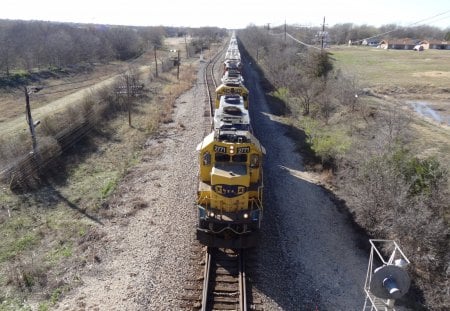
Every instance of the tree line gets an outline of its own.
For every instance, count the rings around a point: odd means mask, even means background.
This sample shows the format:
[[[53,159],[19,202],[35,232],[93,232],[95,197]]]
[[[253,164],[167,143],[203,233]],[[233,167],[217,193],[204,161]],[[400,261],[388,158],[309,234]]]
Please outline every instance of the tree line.
[[[264,85],[269,93],[274,111],[288,116],[294,134],[307,162],[311,162],[311,167],[321,166],[332,173],[330,179],[336,187],[339,197],[345,200],[347,207],[355,222],[374,238],[398,240],[412,263],[411,271],[415,282],[423,292],[424,298],[411,297],[410,307],[415,310],[445,310],[450,303],[448,294],[449,286],[446,276],[450,254],[448,247],[449,226],[447,220],[450,213],[449,173],[438,159],[432,156],[419,156],[413,148],[413,130],[410,126],[410,117],[397,107],[377,101],[371,92],[360,87],[355,79],[345,75],[335,68],[333,55],[327,51],[295,43],[291,40],[284,41],[283,36],[275,36],[264,29],[251,25],[237,34],[248,54],[253,58],[264,77]]]
[[[155,47],[162,47],[164,37],[170,35],[175,36],[190,35],[199,36],[199,38],[208,38],[207,44],[227,34],[224,29],[208,27],[198,29],[165,27],[141,27],[83,24],[61,23],[38,21],[26,21],[0,20],[0,75],[9,76],[15,70],[24,70],[29,72],[46,68],[62,68],[82,63],[106,62],[113,60],[127,60],[138,56],[147,49]]]

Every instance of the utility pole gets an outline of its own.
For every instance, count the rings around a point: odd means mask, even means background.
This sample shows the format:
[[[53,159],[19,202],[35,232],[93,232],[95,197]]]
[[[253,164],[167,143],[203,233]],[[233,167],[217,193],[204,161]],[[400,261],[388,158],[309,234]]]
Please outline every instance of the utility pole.
[[[285,18],[284,31],[284,40],[286,43],[286,37],[287,29],[286,20]]]
[[[187,41],[187,35],[186,33],[184,37],[185,41],[186,54],[186,58],[189,58],[189,53]]]
[[[179,80],[180,64],[180,50],[178,50],[177,53],[178,57],[177,55],[177,80]]]
[[[322,27],[321,40],[321,49],[323,52],[324,47],[324,43],[325,29],[325,17],[324,15]]]
[[[26,86],[25,85],[24,90],[26,102],[26,117],[30,130],[32,141],[33,152],[36,157],[38,153],[37,148],[37,142],[36,137],[34,124],[31,113],[30,102],[29,95],[32,91]]]
[[[155,68],[155,74],[157,78],[158,76],[158,66],[157,61],[156,48],[156,44],[154,47],[154,54],[155,66],[156,70]]]
[[[26,102],[26,118],[29,125],[32,140],[33,154],[35,156],[38,163],[38,167],[40,164],[40,156],[38,150],[38,146],[36,136],[35,127],[40,123],[39,119],[37,122],[33,122],[30,105],[30,100],[29,96],[30,94],[39,92],[43,88],[41,87],[34,86],[30,87],[25,86],[24,89],[25,96]]]
[[[127,99],[128,117],[129,126],[132,127],[131,120],[131,105],[130,90],[130,86],[129,75],[126,75],[126,81]]]

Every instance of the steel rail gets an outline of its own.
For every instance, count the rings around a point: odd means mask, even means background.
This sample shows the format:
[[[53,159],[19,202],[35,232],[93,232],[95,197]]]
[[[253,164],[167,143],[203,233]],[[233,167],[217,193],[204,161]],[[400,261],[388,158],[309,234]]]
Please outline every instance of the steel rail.
[[[240,250],[239,253],[239,303],[240,311],[247,311],[247,295],[246,282],[245,263],[244,254],[244,250]]]
[[[211,255],[210,248],[208,248],[205,257],[205,265],[204,276],[203,287],[202,296],[201,307],[201,311],[207,311],[208,301],[209,295],[209,284],[211,272]]]

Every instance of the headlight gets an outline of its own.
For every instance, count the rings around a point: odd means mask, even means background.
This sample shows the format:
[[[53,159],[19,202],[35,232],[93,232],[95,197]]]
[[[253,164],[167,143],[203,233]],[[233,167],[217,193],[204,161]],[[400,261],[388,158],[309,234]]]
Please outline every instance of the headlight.
[[[209,214],[209,218],[210,217],[214,218],[215,214],[214,212],[210,212]]]
[[[244,219],[248,219],[249,216],[248,213],[244,213],[243,216]]]

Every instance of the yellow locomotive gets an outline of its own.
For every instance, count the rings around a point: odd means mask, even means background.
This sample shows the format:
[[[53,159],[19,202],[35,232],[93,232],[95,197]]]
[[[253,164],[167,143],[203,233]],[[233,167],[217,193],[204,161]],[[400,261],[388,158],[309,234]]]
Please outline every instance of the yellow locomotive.
[[[213,132],[206,136],[197,147],[199,154],[199,184],[197,200],[198,217],[197,238],[203,244],[211,247],[230,248],[247,248],[255,246],[263,214],[263,206],[262,202],[263,186],[262,159],[265,152],[264,148],[252,133],[248,108],[248,89],[244,86],[241,71],[240,55],[237,40],[233,34],[226,56],[222,84],[216,90]]]
[[[216,130],[205,137],[198,146],[200,167],[198,196],[197,203],[199,222],[197,230],[197,239],[204,244],[212,247],[245,248],[255,246],[262,216],[263,207],[262,202],[263,179],[262,172],[262,158],[265,153],[264,148],[254,136],[248,131],[241,131],[234,129],[227,129],[223,130]]]
[[[238,84],[221,84],[215,91],[216,95],[215,102],[215,109],[218,109],[220,105],[220,101],[222,96],[229,95],[238,95],[243,97],[245,110],[246,109],[248,109],[249,102],[248,98],[249,92],[247,88],[243,85],[240,83],[236,83]]]

